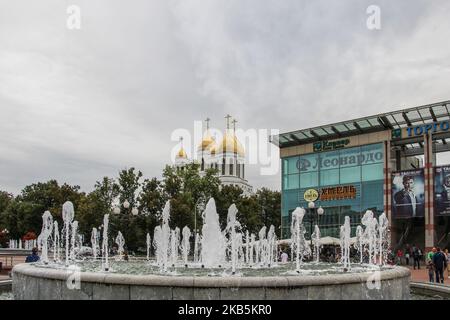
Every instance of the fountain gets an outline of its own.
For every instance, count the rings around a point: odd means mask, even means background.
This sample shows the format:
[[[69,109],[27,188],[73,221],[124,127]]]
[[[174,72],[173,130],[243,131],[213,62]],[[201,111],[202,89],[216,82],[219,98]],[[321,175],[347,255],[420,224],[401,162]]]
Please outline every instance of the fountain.
[[[105,214],[104,216],[103,223],[103,229],[102,250],[102,269],[105,271],[109,271],[109,262],[108,258],[109,254],[108,245],[108,234],[109,218],[109,214]]]
[[[98,245],[98,233],[97,228],[93,227],[95,228],[92,229],[91,236],[92,254],[95,260],[96,258],[97,260],[99,246]]]
[[[71,225],[71,245],[70,256],[70,260],[75,261],[76,257],[76,253],[77,249],[79,249],[77,245],[78,235],[78,221],[73,221]]]
[[[45,211],[42,217],[43,223],[41,232],[39,236],[40,242],[39,244],[41,248],[41,259],[43,263],[48,264],[49,261],[48,256],[48,244],[49,238],[51,235],[53,227],[53,218],[50,212],[49,211]]]
[[[118,234],[116,237],[115,242],[118,246],[116,259],[120,261],[121,260],[123,260],[124,254],[124,250],[125,240],[121,232],[119,231],[118,230]]]
[[[58,223],[55,219],[53,229],[54,230],[53,245],[53,254],[54,262],[59,262],[60,260],[60,236]]]
[[[65,243],[65,252],[66,256],[65,265],[68,266],[69,264],[69,252],[70,248],[69,239],[70,231],[70,227],[74,218],[74,208],[72,202],[68,201],[63,204],[62,213],[62,215],[64,223],[64,229],[66,234]]]
[[[154,229],[153,240],[146,233],[147,253],[147,262],[131,257],[129,261],[121,260],[108,262],[108,234],[109,214],[105,215],[103,221],[102,256],[101,269],[95,257],[97,242],[97,230],[93,229],[91,236],[94,258],[78,256],[74,262],[81,270],[81,290],[68,290],[64,283],[68,276],[66,267],[60,263],[36,263],[16,265],[13,271],[13,291],[16,299],[60,299],[70,297],[77,299],[271,299],[406,299],[409,295],[409,269],[385,265],[385,256],[389,233],[388,219],[382,214],[377,220],[371,211],[366,212],[362,221],[364,227],[357,228],[357,245],[360,252],[369,246],[371,257],[368,264],[352,262],[350,269],[350,242],[351,230],[349,217],[345,217],[341,235],[342,263],[330,263],[320,262],[320,230],[316,225],[311,239],[314,244],[314,263],[305,263],[305,258],[312,256],[312,250],[305,236],[306,231],[303,222],[306,210],[297,207],[292,214],[291,235],[292,262],[277,264],[278,244],[274,226],[262,227],[258,233],[258,239],[237,220],[238,208],[234,205],[229,206],[226,227],[221,229],[214,199],[210,198],[202,214],[203,225],[201,234],[194,232],[194,244],[190,242],[192,235],[188,227],[183,227],[180,240],[180,230],[177,226],[171,230],[169,226],[170,214],[170,200],[165,203],[161,224]],[[72,227],[72,239],[76,238],[77,225],[73,221],[73,207],[66,203],[63,208],[66,236],[68,228]],[[119,231],[115,240],[119,247],[119,256],[126,241]],[[376,291],[368,285],[375,273],[380,283]],[[152,243],[155,250],[154,259],[149,255]],[[42,231],[40,241],[43,245],[46,233]],[[68,259],[66,250],[66,264]]]
[[[186,267],[188,266],[188,256],[190,252],[190,240],[191,234],[190,229],[186,226],[185,226],[182,231],[182,242],[181,246],[183,261]]]
[[[208,267],[217,267],[221,265],[225,262],[225,240],[219,225],[219,218],[216,209],[215,202],[212,197],[208,202],[202,216],[204,223],[202,230],[201,253],[201,261],[203,266]]]
[[[150,252],[151,242],[151,238],[149,233],[147,233],[146,238],[146,243],[147,254],[146,256],[148,262],[150,259]]]
[[[345,270],[350,267],[350,241],[351,231],[350,220],[349,216],[345,216],[344,221],[344,225],[340,227],[340,232],[341,254],[341,262],[344,266]]]
[[[320,253],[320,249],[321,245],[320,240],[320,230],[317,224],[316,226],[315,224],[314,231],[312,234],[312,238],[314,247],[314,254],[316,258],[316,263],[319,263]]]

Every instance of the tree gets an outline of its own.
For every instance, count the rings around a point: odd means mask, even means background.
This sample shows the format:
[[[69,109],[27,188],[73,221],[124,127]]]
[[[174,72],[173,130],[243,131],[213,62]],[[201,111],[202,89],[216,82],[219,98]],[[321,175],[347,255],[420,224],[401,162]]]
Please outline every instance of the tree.
[[[76,218],[79,222],[79,227],[80,233],[84,235],[89,240],[93,227],[98,228],[103,222],[103,216],[110,213],[114,202],[117,198],[119,194],[119,186],[114,182],[116,181],[105,176],[101,181],[97,181],[95,185],[94,190],[80,201]]]
[[[138,247],[138,242],[143,241],[139,237],[141,232],[138,227],[142,222],[140,217],[134,217],[132,214],[132,209],[138,207],[138,192],[141,186],[140,180],[143,175],[141,171],[134,171],[137,169],[133,168],[122,170],[119,174],[117,185],[118,185],[118,192],[119,202],[121,205],[121,213],[118,215],[113,215],[110,220],[111,229],[110,230],[113,237],[117,235],[118,231],[121,231],[125,239],[127,248],[131,250],[136,250]],[[130,204],[129,208],[125,208],[123,205],[126,201]]]
[[[266,188],[261,188],[256,193],[260,209],[261,217],[263,224],[267,226],[274,225],[276,232],[278,237],[281,237],[281,231],[280,226],[281,220],[281,193],[278,191],[272,191]]]

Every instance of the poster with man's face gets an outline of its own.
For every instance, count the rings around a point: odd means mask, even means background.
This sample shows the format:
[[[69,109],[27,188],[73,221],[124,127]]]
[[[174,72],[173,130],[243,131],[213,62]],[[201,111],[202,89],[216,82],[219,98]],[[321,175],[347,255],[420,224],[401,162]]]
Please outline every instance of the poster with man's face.
[[[419,169],[417,170],[411,170],[396,172],[392,173],[392,208],[393,218],[407,218],[424,217],[425,206],[424,205],[425,201],[424,188],[424,169]]]
[[[442,167],[436,167],[435,170],[435,215],[450,215],[450,166],[446,166]]]

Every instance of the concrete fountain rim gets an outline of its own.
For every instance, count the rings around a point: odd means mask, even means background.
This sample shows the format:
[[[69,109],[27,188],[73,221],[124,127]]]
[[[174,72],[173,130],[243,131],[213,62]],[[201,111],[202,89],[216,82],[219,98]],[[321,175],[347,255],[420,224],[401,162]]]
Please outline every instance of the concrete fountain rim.
[[[309,275],[289,276],[269,276],[265,277],[251,276],[240,277],[238,276],[221,277],[217,276],[169,276],[149,274],[143,275],[138,275],[118,273],[96,272],[80,272],[80,278],[81,282],[97,283],[119,285],[158,286],[215,288],[228,287],[293,287],[350,284],[365,282],[374,278],[374,272],[351,273],[313,276]],[[46,268],[24,263],[15,266],[12,272],[13,278],[20,275],[51,280],[66,280],[73,274],[73,270]],[[394,267],[380,271],[379,277],[375,277],[382,281],[401,278],[410,277],[411,273],[409,269],[395,265]]]

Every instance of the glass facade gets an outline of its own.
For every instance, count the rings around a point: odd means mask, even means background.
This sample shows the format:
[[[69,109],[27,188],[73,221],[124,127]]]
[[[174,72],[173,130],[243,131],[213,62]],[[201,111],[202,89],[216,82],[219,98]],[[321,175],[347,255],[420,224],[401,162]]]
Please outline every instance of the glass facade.
[[[344,216],[350,216],[352,228],[352,236],[354,236],[356,227],[360,222],[363,213],[370,208],[376,215],[383,211],[383,143],[378,143],[333,151],[323,152],[292,157],[282,158],[282,238],[290,237],[290,225],[291,213],[297,207],[309,207],[303,197],[304,193],[307,189],[316,189],[321,196],[324,188],[329,188],[345,186],[351,186],[353,192],[351,196],[345,195],[319,199],[315,203],[317,208],[321,205],[325,211],[319,222],[321,236],[339,237],[340,226],[344,224]],[[309,237],[311,215],[307,208],[307,212],[304,221],[307,232],[306,236]]]

